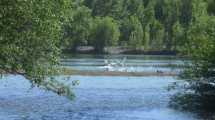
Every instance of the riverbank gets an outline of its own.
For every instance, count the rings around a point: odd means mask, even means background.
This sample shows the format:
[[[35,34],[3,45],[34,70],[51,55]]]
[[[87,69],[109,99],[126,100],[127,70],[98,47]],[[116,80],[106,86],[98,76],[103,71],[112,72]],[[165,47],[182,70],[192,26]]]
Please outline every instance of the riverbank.
[[[100,54],[98,53],[103,54],[122,54],[129,55],[127,54],[131,55],[129,54],[137,55],[141,54],[142,55],[175,55],[173,56],[177,55],[177,51],[163,50],[145,50],[141,48],[137,49],[132,48],[128,47],[123,47],[119,46],[113,47],[106,47],[104,48],[104,52],[101,52],[95,51],[93,47],[91,46],[80,46],[82,47],[78,47],[75,51],[73,50],[68,50],[70,49],[64,50],[63,49],[63,53],[70,54]]]
[[[139,77],[150,76],[176,76],[180,73],[174,72],[159,72],[161,71],[155,72],[127,72],[111,71],[82,71],[70,69],[64,69],[62,70],[64,75],[74,75],[89,76],[134,76],[138,77],[139,75]]]

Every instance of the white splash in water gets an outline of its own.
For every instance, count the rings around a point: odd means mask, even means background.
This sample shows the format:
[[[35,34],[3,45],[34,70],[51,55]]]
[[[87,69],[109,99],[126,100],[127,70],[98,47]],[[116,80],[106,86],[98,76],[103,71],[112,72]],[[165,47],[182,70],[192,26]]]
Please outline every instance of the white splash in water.
[[[114,60],[107,60],[109,59],[104,60],[105,65],[102,67],[101,68],[106,70],[107,71],[118,71],[123,72],[128,71],[126,67],[126,63],[125,65],[127,59],[125,56],[122,60],[118,59]]]

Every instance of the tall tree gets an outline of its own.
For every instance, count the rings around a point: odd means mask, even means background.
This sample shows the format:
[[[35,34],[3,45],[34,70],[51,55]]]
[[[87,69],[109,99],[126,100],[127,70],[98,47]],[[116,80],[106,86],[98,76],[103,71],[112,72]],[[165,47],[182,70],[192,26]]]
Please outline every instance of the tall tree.
[[[105,17],[103,18],[97,17],[94,22],[94,25],[92,31],[92,43],[94,47],[96,52],[99,53],[103,53],[104,51],[104,47],[107,46],[112,46],[117,45],[119,39],[120,33],[118,25],[113,18],[109,17]]]
[[[84,6],[79,6],[77,9],[73,10],[73,16],[71,20],[66,24],[65,25],[64,40],[64,44],[66,44],[66,48],[72,50],[74,52],[78,46],[85,45],[87,45],[89,40],[90,31],[92,24],[91,10]]]
[[[90,8],[92,9],[92,12],[93,16],[98,16],[102,17],[109,16],[114,18],[115,19],[119,19],[122,15],[122,11],[123,13],[122,9],[123,9],[122,7],[123,3],[122,5],[123,0],[101,0],[103,1],[99,0],[89,0],[91,1],[85,0],[85,4]]]
[[[149,25],[150,29],[150,32],[149,30],[150,37],[149,46],[153,46],[151,48],[151,50],[162,50],[164,46],[163,40],[164,38],[164,34],[165,30],[164,32],[164,26],[157,20],[152,21]]]
[[[183,26],[185,28],[189,27],[190,24],[192,19],[192,0],[181,0],[181,4],[182,4],[180,8],[180,22]]]
[[[208,2],[207,1],[208,5],[208,8],[207,8],[209,15],[215,15],[215,1],[213,0],[207,0]]]
[[[184,29],[180,23],[179,22],[178,20],[173,26],[173,35],[172,39],[174,48],[173,49],[177,51],[180,51],[181,47],[183,46],[186,41],[186,39],[184,37]]]
[[[127,45],[132,47],[134,48],[138,48],[142,46],[143,46],[143,34],[144,34],[143,32],[142,25],[138,18],[139,17],[134,16],[130,16],[129,19],[125,20],[123,24],[122,23],[121,32],[122,32],[121,37],[121,41],[127,42]]]

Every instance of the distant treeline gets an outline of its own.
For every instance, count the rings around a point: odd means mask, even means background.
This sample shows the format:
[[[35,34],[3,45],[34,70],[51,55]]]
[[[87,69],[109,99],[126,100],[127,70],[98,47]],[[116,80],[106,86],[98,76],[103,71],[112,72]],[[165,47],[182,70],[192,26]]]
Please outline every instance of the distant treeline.
[[[119,46],[128,47],[132,49],[139,49],[147,51],[177,51],[181,50],[189,37],[188,32],[192,26],[195,21],[199,18],[197,17],[206,14],[212,15],[215,14],[215,4],[214,0],[83,0],[74,2],[73,11],[70,11],[73,13],[71,19],[64,26],[64,35],[62,43],[64,47],[63,49],[70,50],[75,52],[78,46],[93,46],[96,52],[102,53],[105,46]]]

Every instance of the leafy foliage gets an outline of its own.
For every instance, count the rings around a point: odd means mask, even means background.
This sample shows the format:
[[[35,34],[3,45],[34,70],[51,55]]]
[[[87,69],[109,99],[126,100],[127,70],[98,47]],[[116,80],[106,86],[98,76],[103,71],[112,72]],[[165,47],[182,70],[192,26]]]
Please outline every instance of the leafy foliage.
[[[90,32],[91,26],[92,28],[92,23],[91,10],[86,7],[82,6],[75,9],[75,13],[73,13],[72,19],[69,20],[67,24],[65,24],[64,33],[63,43],[65,48],[70,49],[74,51],[76,51],[76,48],[79,46],[83,45],[87,45],[89,41]]]
[[[215,112],[215,105],[213,102],[215,99],[215,56],[214,58],[215,52],[215,17],[213,16],[209,16],[206,11],[207,11],[206,3],[197,1],[192,2],[192,14],[192,21],[191,25],[188,30],[187,42],[186,40],[185,42],[183,52],[190,57],[190,58],[192,62],[187,70],[183,73],[181,77],[188,80],[188,85],[185,86],[184,92],[177,95],[173,97],[173,106],[183,107],[181,108],[186,109],[191,108],[192,110],[194,109],[200,111]]]
[[[58,0],[54,1],[40,0],[14,0],[16,1],[1,0],[0,3],[0,67],[1,73],[19,74],[24,76],[32,82],[32,84],[40,86],[41,85],[48,85],[48,82],[46,80],[47,76],[51,76],[55,74],[56,70],[55,68],[59,61],[58,57],[60,52],[59,45],[60,40],[62,31],[61,32],[61,27],[62,23],[67,19],[68,11],[71,7],[72,3],[68,0]],[[65,94],[71,95],[69,91],[64,91]],[[64,85],[60,86],[63,87]]]
[[[136,16],[130,16],[128,20],[126,20],[124,24],[123,24],[121,29],[122,33],[123,41],[127,41],[129,47],[130,46],[134,48],[140,48],[142,46],[143,42],[143,31],[142,26],[139,20]]]
[[[81,12],[84,14],[77,23],[76,20],[71,21],[72,25],[68,25],[70,30],[68,33],[69,38],[70,44],[65,48],[75,48],[81,45],[91,45],[90,39],[87,39],[89,34],[93,34],[88,25],[92,25],[95,20],[90,19],[102,19],[106,17],[113,18],[120,30],[120,35],[119,42],[116,44],[119,46],[129,46],[134,49],[142,47],[146,50],[163,51],[163,50],[170,51],[179,51],[182,49],[185,42],[188,38],[188,32],[189,28],[192,24],[197,19],[200,14],[207,14],[207,10],[213,16],[213,0],[155,0],[102,0],[84,0],[78,3],[78,7],[86,9],[78,10],[78,9],[73,12],[77,14]],[[91,13],[86,11],[93,11]],[[85,19],[85,21],[81,20]]]
[[[104,47],[107,46],[113,46],[117,44],[120,34],[118,26],[116,22],[110,17],[107,17],[103,18],[99,18],[95,19],[94,25],[92,31],[92,43],[95,48],[96,51],[99,52],[104,52]]]

